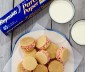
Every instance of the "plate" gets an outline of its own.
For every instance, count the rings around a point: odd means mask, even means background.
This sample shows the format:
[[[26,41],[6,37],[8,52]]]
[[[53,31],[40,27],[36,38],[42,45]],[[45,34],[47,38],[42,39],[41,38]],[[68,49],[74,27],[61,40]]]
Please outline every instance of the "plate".
[[[56,44],[60,47],[62,47],[62,46],[68,49],[70,54],[69,56],[69,60],[68,61],[65,65],[64,68],[64,72],[74,72],[74,58],[72,48],[70,44],[66,38],[61,34],[58,32],[50,30],[38,30],[36,31],[31,32],[27,33],[26,33],[19,37],[15,45],[13,54],[12,59],[12,72],[17,72],[17,65],[22,61],[23,57],[23,53],[20,47],[19,41],[23,38],[29,36],[34,37],[32,38],[36,39],[42,35],[45,34],[52,42]]]

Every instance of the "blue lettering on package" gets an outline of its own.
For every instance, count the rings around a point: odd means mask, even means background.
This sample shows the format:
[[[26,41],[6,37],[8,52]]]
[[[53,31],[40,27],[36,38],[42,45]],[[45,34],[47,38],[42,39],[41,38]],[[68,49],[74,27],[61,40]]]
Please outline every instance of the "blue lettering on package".
[[[17,6],[5,15],[1,18],[0,19],[0,27],[2,32],[6,34],[7,34],[15,28],[20,25],[23,21],[24,19],[25,21],[25,17],[26,18],[31,14],[34,12],[44,4],[45,4],[50,0],[25,0]]]

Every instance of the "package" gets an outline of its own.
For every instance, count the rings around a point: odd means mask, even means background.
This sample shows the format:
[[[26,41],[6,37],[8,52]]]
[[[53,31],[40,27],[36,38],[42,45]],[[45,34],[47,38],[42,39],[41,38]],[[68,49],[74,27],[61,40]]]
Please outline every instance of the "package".
[[[14,8],[9,12],[1,18],[0,19],[0,27],[2,32],[6,34],[6,35],[14,29],[22,24],[22,22],[26,20],[27,19],[29,19],[39,12],[49,4],[52,0],[24,0],[24,1],[19,4],[19,5]]]

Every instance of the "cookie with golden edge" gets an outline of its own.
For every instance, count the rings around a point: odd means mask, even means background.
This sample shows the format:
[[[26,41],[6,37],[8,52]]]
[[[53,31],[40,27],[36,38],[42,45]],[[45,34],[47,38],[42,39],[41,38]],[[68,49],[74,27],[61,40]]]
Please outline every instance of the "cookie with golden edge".
[[[46,64],[50,61],[50,57],[47,51],[43,50],[41,50],[37,52],[35,58],[36,56],[37,61],[41,64]]]
[[[41,64],[39,64],[35,69],[33,72],[48,72],[48,70],[46,66]]]
[[[56,44],[52,43],[50,45],[46,50],[49,54],[51,59],[55,59],[56,58],[56,54],[58,47]]]
[[[56,56],[57,60],[58,60],[63,63],[66,63],[69,57],[69,52],[67,48],[62,48],[64,47],[60,48],[57,50],[57,52]]]
[[[31,37],[24,37],[26,38],[22,38],[20,41],[20,44],[21,48],[26,49],[28,51],[30,51],[34,49],[35,45],[35,40]]]
[[[62,63],[56,60],[55,60],[51,62],[50,63],[48,67],[49,72],[63,72],[63,68],[64,68]]]
[[[24,59],[22,63],[23,66],[26,70],[31,71],[35,69],[38,64],[37,63],[36,59],[34,57],[30,56],[26,56],[25,58],[24,56]]]
[[[31,50],[33,51],[28,51],[25,49],[23,49],[24,56],[31,56],[35,57],[36,53],[37,53],[36,49]]]
[[[21,61],[18,65],[17,70],[17,72],[32,72],[25,69],[24,68],[22,64],[22,63]]]
[[[36,43],[36,47],[39,49],[47,49],[47,48],[50,44],[50,40],[44,35],[43,35],[37,39]]]

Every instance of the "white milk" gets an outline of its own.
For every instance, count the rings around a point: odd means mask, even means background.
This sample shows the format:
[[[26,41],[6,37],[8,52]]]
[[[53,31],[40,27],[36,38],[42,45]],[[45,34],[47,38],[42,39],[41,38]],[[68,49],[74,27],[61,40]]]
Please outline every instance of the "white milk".
[[[69,1],[67,0],[55,0],[55,2],[54,0],[50,6],[49,11],[49,12],[52,19],[56,22],[61,23],[65,23],[69,21],[73,18],[75,12],[73,4]]]
[[[73,26],[71,32],[72,37],[75,42],[81,45],[85,45],[85,20],[83,20],[76,22]]]

